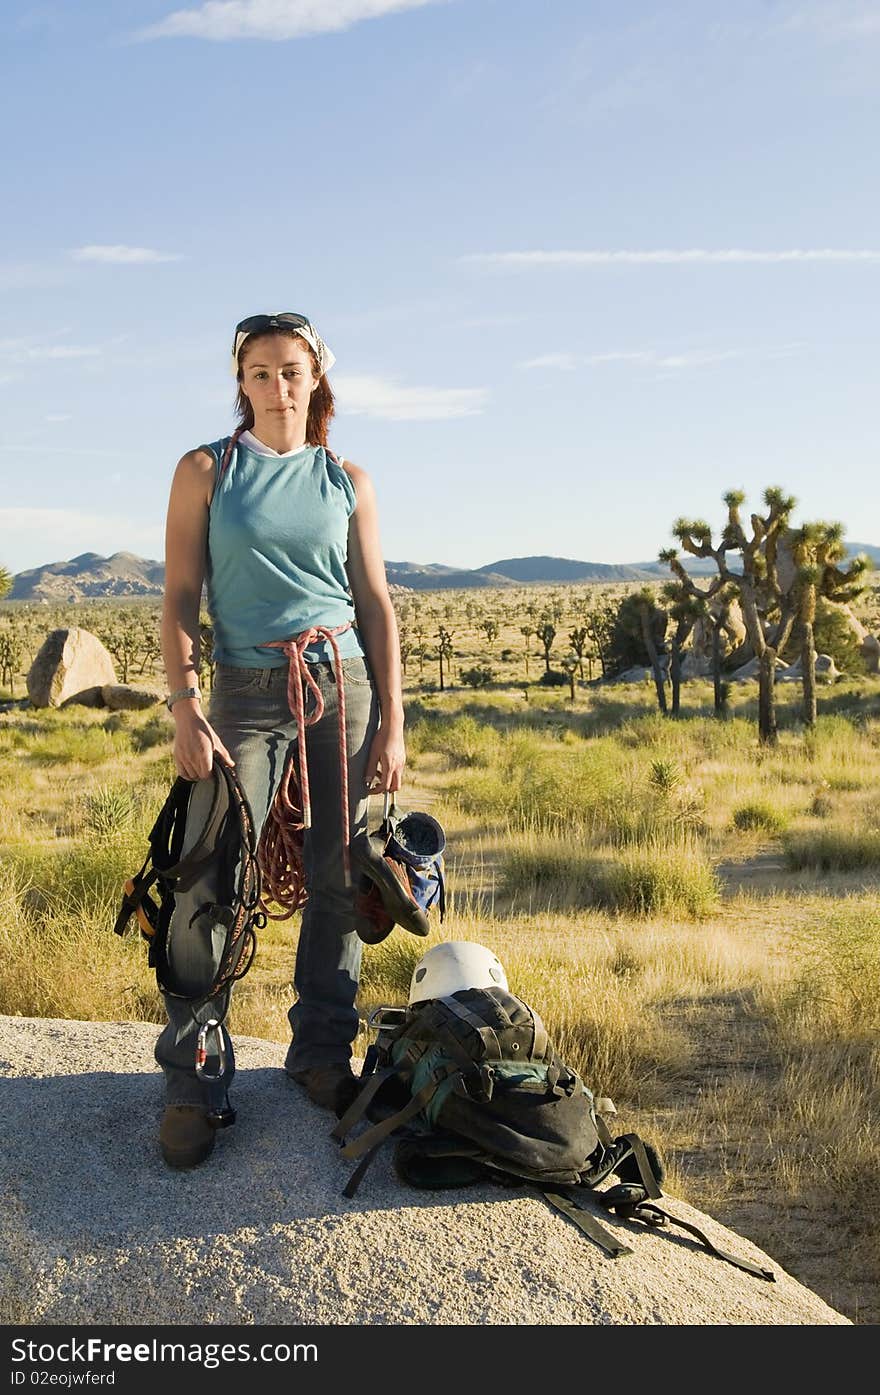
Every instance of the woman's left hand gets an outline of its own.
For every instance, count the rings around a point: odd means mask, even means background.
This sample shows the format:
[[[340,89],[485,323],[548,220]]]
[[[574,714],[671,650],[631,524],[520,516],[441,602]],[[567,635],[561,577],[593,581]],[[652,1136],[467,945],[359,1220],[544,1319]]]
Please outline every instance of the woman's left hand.
[[[401,787],[403,771],[406,761],[405,747],[402,730],[397,731],[390,727],[380,727],[372,742],[366,766],[366,785],[369,792],[397,792]]]

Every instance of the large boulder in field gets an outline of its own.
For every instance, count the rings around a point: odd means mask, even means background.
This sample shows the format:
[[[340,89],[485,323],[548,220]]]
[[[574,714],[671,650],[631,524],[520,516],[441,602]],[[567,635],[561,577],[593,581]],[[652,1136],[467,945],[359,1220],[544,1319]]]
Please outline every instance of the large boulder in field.
[[[822,682],[833,682],[842,674],[837,668],[832,656],[825,654],[817,654],[815,661],[815,672],[816,680]],[[783,682],[792,681],[802,681],[803,675],[802,659],[798,657],[794,662],[778,674],[778,680]]]
[[[728,681],[737,682],[757,681],[760,673],[760,661],[756,656],[728,675]],[[781,680],[788,671],[789,665],[777,659],[775,676],[777,681]]]
[[[140,688],[124,684],[105,684],[101,691],[104,706],[114,711],[145,709],[162,702],[164,694],[156,689]]]
[[[69,702],[90,706],[104,706],[102,688],[106,685],[115,685],[117,680],[111,655],[98,638],[86,629],[74,627],[69,629],[56,629],[48,634],[35,658],[27,677],[28,696],[34,707],[59,707]]]

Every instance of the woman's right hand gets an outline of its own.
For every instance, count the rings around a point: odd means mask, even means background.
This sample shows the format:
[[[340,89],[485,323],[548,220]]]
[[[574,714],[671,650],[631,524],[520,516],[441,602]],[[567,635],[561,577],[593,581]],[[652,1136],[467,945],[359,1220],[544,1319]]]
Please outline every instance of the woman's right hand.
[[[173,757],[178,774],[183,778],[192,781],[207,779],[212,773],[214,752],[228,765],[234,769],[235,762],[205,717],[199,705],[185,700],[175,704],[173,711],[176,727],[173,748]]]

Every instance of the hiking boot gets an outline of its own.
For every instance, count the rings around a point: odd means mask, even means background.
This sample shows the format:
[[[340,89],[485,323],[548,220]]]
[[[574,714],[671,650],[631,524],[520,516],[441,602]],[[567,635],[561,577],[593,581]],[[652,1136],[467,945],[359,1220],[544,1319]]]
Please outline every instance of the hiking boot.
[[[297,1071],[287,1072],[294,1081],[305,1089],[311,1101],[320,1107],[332,1111],[340,1118],[353,1101],[360,1088],[360,1081],[353,1074],[349,1064],[345,1062],[312,1067]]]
[[[215,1139],[215,1128],[202,1106],[185,1104],[166,1106],[161,1122],[159,1140],[163,1157],[167,1165],[178,1170],[193,1167],[204,1161],[212,1151]]]

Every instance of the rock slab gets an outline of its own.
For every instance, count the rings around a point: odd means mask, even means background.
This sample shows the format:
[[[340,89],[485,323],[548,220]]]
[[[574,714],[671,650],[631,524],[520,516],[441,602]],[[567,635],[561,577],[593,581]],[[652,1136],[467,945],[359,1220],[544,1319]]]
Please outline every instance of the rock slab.
[[[387,1151],[380,1153],[352,1201],[341,1195],[352,1169],[329,1136],[333,1116],[317,1109],[283,1073],[284,1047],[250,1037],[237,1039],[236,1126],[219,1134],[213,1155],[198,1169],[177,1173],[164,1166],[156,1141],[163,1085],[151,1054],[158,1028],[142,1023],[110,1023],[0,1017],[0,1086],[3,1096],[4,1144],[0,1159],[0,1322],[9,1324],[526,1325],[852,1325],[750,1243],[676,1199],[667,1198],[668,1209],[706,1230],[715,1243],[775,1271],[776,1283],[763,1282],[715,1258],[683,1233],[650,1231],[595,1211],[634,1251],[614,1261],[535,1195],[490,1184],[437,1193],[411,1191],[396,1178]]]
[[[54,629],[48,634],[36,656],[27,676],[27,692],[32,705],[39,708],[75,703],[88,706],[103,706],[103,685],[116,685],[117,680],[111,655],[96,635],[82,628]]]

